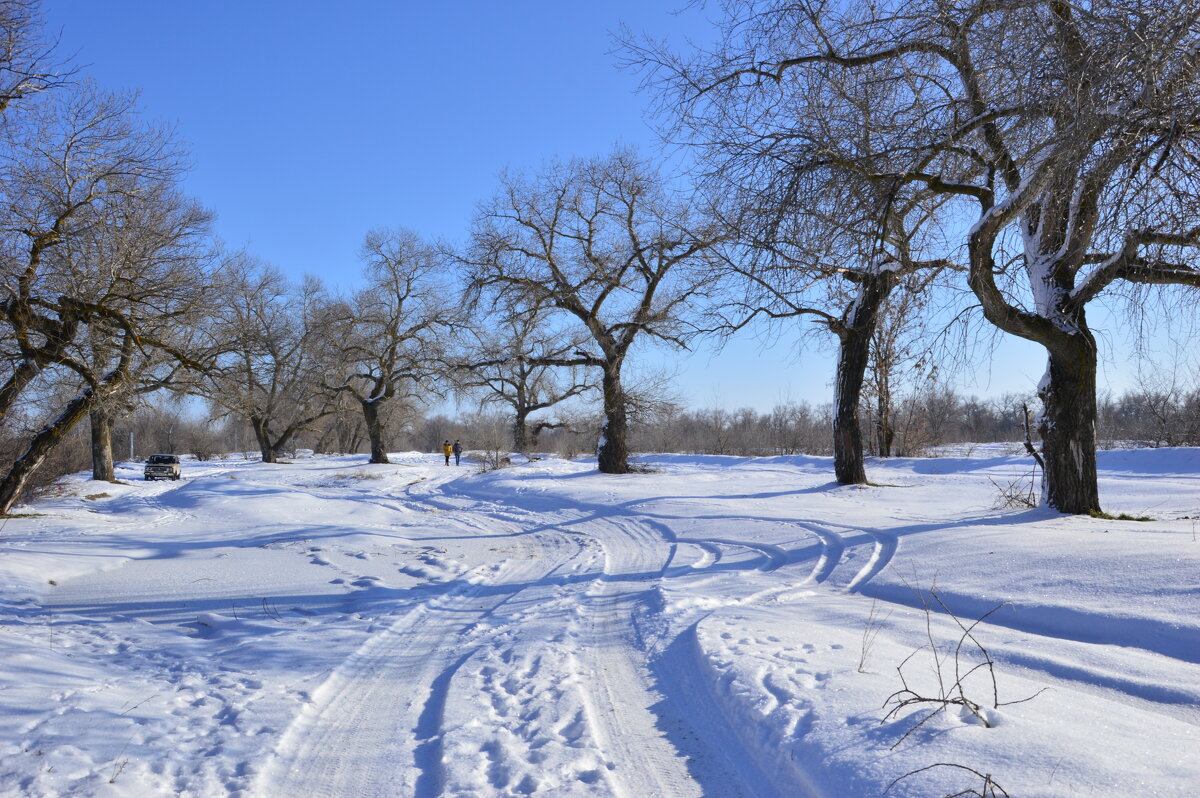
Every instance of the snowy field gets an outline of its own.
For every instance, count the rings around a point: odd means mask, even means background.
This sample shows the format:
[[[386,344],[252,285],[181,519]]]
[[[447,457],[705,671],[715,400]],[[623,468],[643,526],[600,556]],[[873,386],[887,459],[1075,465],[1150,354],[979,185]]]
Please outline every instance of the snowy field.
[[[654,456],[641,461],[649,473],[600,476],[593,461],[540,460],[493,472],[443,466],[439,455],[401,454],[391,466],[370,466],[365,457],[305,458],[275,466],[238,460],[185,464],[182,481],[145,483],[134,466],[119,468],[119,486],[67,477],[58,491],[0,526],[0,796],[520,796],[881,796],[906,796],[939,796],[983,787],[986,773],[1011,796],[1195,796],[1200,788],[1200,449],[1101,451],[1101,496],[1107,510],[1154,520],[1107,520],[997,507],[998,488],[1029,472],[1029,459],[978,447],[961,456],[869,463],[873,487],[837,487],[829,459]],[[939,697],[962,703],[896,702]]]

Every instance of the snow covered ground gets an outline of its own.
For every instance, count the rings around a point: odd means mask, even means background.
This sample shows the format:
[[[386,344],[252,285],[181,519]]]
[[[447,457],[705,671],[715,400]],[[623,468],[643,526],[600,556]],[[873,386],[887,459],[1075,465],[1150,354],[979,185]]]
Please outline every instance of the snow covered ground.
[[[68,477],[58,493],[0,525],[0,795],[9,796],[667,796],[880,796],[896,778],[889,796],[936,796],[983,787],[986,773],[1011,796],[1193,796],[1200,788],[1200,449],[1101,451],[1101,493],[1109,512],[1153,517],[1143,522],[1059,516],[1042,510],[997,509],[998,488],[1029,472],[1029,460],[978,446],[966,456],[870,463],[871,487],[837,487],[829,459],[656,456],[642,460],[649,473],[601,476],[592,462],[543,459],[488,473],[443,466],[438,455],[402,454],[389,466],[369,466],[363,457],[307,458],[276,466],[238,460],[186,464],[183,481],[144,483],[135,467],[120,468],[118,486]],[[972,702],[945,705],[896,701],[940,697]]]

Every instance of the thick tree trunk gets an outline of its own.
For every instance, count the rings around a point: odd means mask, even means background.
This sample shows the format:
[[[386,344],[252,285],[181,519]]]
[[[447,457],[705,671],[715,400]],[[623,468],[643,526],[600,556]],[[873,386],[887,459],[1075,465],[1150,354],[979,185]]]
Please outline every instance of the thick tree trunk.
[[[1097,352],[1094,340],[1081,320],[1077,323],[1084,332],[1070,336],[1069,343],[1059,342],[1051,349],[1047,373],[1037,391],[1044,408],[1037,424],[1042,439],[1045,464],[1043,499],[1047,505],[1063,513],[1084,514],[1100,511],[1096,463],[1096,394]]]
[[[261,456],[264,463],[274,463],[278,461],[275,452],[275,448],[271,443],[269,431],[265,420],[260,417],[252,416],[250,420],[255,437],[260,449]]]
[[[858,416],[859,400],[868,357],[870,338],[860,330],[847,329],[840,336],[839,352],[835,382],[835,401],[833,425],[833,442],[835,477],[839,484],[865,484],[867,480],[864,462],[861,431]]]
[[[90,412],[91,454],[93,473],[92,479],[102,481],[115,482],[115,470],[113,460],[111,437],[113,418],[111,411],[102,407],[97,407]]]
[[[604,408],[604,425],[598,445],[598,465],[600,473],[617,474],[629,473],[627,439],[628,428],[626,402],[620,380],[619,373],[610,367],[605,369],[603,380]]]
[[[527,413],[518,410],[515,416],[512,428],[514,451],[522,454],[526,453],[530,445],[530,432],[527,423]]]
[[[0,483],[0,515],[7,515],[20,496],[29,478],[75,425],[88,415],[96,400],[92,391],[88,389],[69,403],[59,416],[35,435],[26,451],[16,460]]]
[[[390,462],[387,456],[382,425],[379,413],[380,409],[378,401],[360,400],[363,415],[370,443],[371,456],[370,463],[386,464]]]
[[[859,402],[870,351],[871,338],[881,304],[890,291],[893,284],[892,273],[886,272],[860,275],[859,293],[847,311],[843,323],[837,330],[839,337],[839,353],[836,371],[833,431],[833,442],[835,477],[839,484],[867,484],[864,462],[861,431],[858,416]]]

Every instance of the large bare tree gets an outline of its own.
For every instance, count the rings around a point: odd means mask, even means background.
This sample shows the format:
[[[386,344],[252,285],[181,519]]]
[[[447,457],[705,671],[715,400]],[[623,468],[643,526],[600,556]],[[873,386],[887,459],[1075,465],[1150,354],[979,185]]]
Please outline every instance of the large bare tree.
[[[131,399],[171,387],[182,388],[195,383],[213,348],[203,332],[219,264],[210,258],[209,214],[191,199],[181,195],[167,185],[143,190],[137,202],[106,206],[104,219],[89,235],[64,242],[62,252],[86,267],[78,269],[71,282],[104,306],[120,313],[125,320],[136,324],[139,341],[132,358],[122,365],[126,373],[120,390],[90,410],[93,479],[111,481],[115,479],[111,439],[113,421],[129,411]],[[81,339],[75,363],[90,370],[93,378],[117,369],[124,329],[108,317],[97,317]],[[89,278],[92,271],[100,271],[102,279]]]
[[[701,225],[688,202],[672,196],[650,165],[629,152],[618,152],[608,157],[554,164],[533,177],[505,176],[499,193],[477,214],[465,259],[475,291],[488,292],[517,313],[539,308],[565,315],[590,337],[589,344],[551,365],[599,368],[602,389],[604,421],[597,449],[599,470],[605,473],[628,473],[628,396],[621,376],[635,341],[647,338],[682,348],[691,330],[687,312],[707,289],[708,255],[720,238],[712,228]]]
[[[848,164],[897,136],[892,117],[906,107],[910,98],[884,81],[861,81],[834,75],[799,81],[782,93],[773,87],[719,80],[721,63],[733,69],[726,51],[693,58],[630,42],[627,53],[639,66],[648,67],[648,84],[655,89],[666,134],[680,138],[695,148],[702,186],[737,241],[729,261],[731,301],[721,308],[715,328],[728,337],[759,317],[777,321],[808,320],[837,336],[833,431],[834,472],[839,484],[867,483],[859,416],[863,383],[880,314],[897,288],[907,291],[927,283],[930,276],[952,265],[945,258],[928,256],[926,242],[943,223],[945,201],[926,188],[865,176]],[[740,29],[728,31],[726,47],[733,51]]]
[[[535,448],[543,431],[565,426],[564,422],[542,418],[532,422],[530,416],[597,388],[586,376],[586,369],[580,366],[560,366],[555,363],[570,363],[579,359],[573,354],[585,345],[584,337],[577,332],[574,336],[552,325],[543,312],[504,313],[499,320],[486,319],[479,329],[467,330],[473,339],[460,354],[455,370],[455,380],[460,391],[479,394],[481,404],[501,405],[512,411],[512,444],[515,451],[523,453]]]
[[[5,143],[0,179],[4,210],[0,214],[0,259],[3,288],[0,316],[7,325],[6,343],[10,344],[0,394],[0,423],[38,379],[67,375],[78,383],[77,393],[63,405],[45,409],[49,420],[35,432],[0,482],[0,513],[7,512],[34,471],[80,420],[132,383],[139,361],[151,352],[187,359],[163,330],[195,305],[203,281],[191,261],[179,255],[187,240],[204,235],[206,213],[178,195],[173,187],[182,167],[182,157],[168,133],[140,122],[132,98],[106,94],[85,83],[73,92],[40,96],[22,116],[20,123],[2,126]],[[106,341],[104,358],[92,359],[83,342]]]
[[[362,413],[370,443],[372,463],[388,463],[382,411],[396,398],[427,400],[444,392],[437,381],[444,368],[445,337],[454,320],[441,252],[411,231],[399,228],[368,232],[362,248],[367,283],[340,312],[338,343],[341,365],[340,380],[325,380],[329,389],[351,395]]]
[[[223,342],[223,351],[206,373],[204,395],[215,407],[250,423],[264,463],[275,463],[295,435],[336,410],[336,393],[325,387],[325,376],[338,365],[336,338],[338,311],[317,279],[307,278],[297,285],[291,283],[277,270],[244,255],[231,265],[228,280],[228,296],[214,316],[214,335]]]
[[[1200,285],[1194,250],[1200,243],[1200,148],[1200,5],[1169,0],[1108,0],[1094,4],[1061,0],[970,0],[958,3],[906,0],[882,4],[730,2],[721,45],[674,70],[680,85],[700,102],[730,93],[758,94],[765,105],[807,95],[814,83],[886,87],[895,99],[888,135],[872,139],[844,132],[829,159],[838,166],[900,193],[914,186],[954,200],[965,221],[956,246],[966,254],[970,285],[987,319],[1004,331],[1042,344],[1048,353],[1047,372],[1038,389],[1043,408],[1039,423],[1046,463],[1044,498],[1049,505],[1067,513],[1099,512],[1095,450],[1097,346],[1085,310],[1102,293],[1155,284]],[[845,101],[805,107],[806,120],[838,119],[846,114]]]

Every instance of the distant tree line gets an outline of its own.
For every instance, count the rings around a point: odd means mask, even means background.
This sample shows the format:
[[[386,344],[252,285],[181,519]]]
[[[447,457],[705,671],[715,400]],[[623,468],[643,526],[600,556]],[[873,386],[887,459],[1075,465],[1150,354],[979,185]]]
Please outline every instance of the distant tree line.
[[[769,410],[663,407],[657,416],[632,425],[631,448],[638,452],[766,457],[794,455],[831,456],[832,406],[790,401]],[[1020,443],[1024,437],[1023,415],[1034,396],[1010,395],[984,400],[938,388],[900,397],[893,415],[900,420],[888,454],[883,453],[877,440],[867,439],[866,450],[869,456],[921,457],[936,454],[936,447],[1001,442]],[[112,437],[117,460],[142,459],[151,452],[190,454],[201,460],[234,457],[260,458],[252,428],[243,421],[218,422],[178,402],[160,406],[145,403],[115,422]],[[1200,446],[1200,390],[1140,390],[1099,398],[1099,448],[1177,446]],[[469,451],[511,453],[513,416],[493,410],[442,415],[407,406],[386,424],[386,448],[393,452],[433,452],[446,440],[461,439]],[[370,444],[362,415],[347,407],[292,438],[292,447],[279,453],[284,458],[304,453],[343,454],[368,451]],[[583,407],[574,415],[556,416],[557,422],[541,436],[538,447],[526,449],[531,456],[552,454],[572,457],[591,452],[598,414]],[[62,474],[89,466],[90,441],[81,427],[59,448],[35,487],[44,488]],[[865,430],[875,422],[866,414],[860,421]]]
[[[135,452],[246,453],[270,464],[299,450],[367,452],[376,464],[398,449],[432,450],[445,438],[463,438],[488,451],[592,453],[602,473],[626,474],[634,451],[831,455],[838,483],[866,483],[865,456],[915,455],[949,442],[1021,439],[1030,401],[1045,461],[1044,500],[1063,513],[1098,511],[1095,451],[1104,438],[1178,444],[1196,441],[1195,390],[1147,390],[1112,401],[1096,394],[1098,347],[1085,311],[1102,300],[1122,318],[1153,321],[1152,297],[1189,308],[1200,292],[1200,110],[1200,6],[1157,0],[855,4],[723,3],[715,48],[675,52],[657,43],[625,41],[625,61],[642,72],[665,135],[688,146],[695,163],[690,184],[629,148],[505,173],[471,220],[461,245],[431,241],[399,225],[364,233],[359,289],[336,293],[315,278],[289,279],[278,267],[215,241],[208,211],[180,190],[188,157],[171,131],[142,119],[134,98],[98,88],[58,55],[43,33],[37,0],[0,0],[0,515],[51,473],[73,468],[82,431],[94,480],[108,480],[130,433]],[[631,368],[649,347],[683,351],[710,337],[732,337],[763,319],[827,340],[837,352],[828,405],[785,404],[769,412],[682,409],[664,379]],[[982,325],[1041,344],[1049,366],[1033,397],[979,401],[958,396],[938,375],[943,362],[973,357],[947,348],[951,330]],[[451,399],[463,410],[453,419],[429,415]]]

